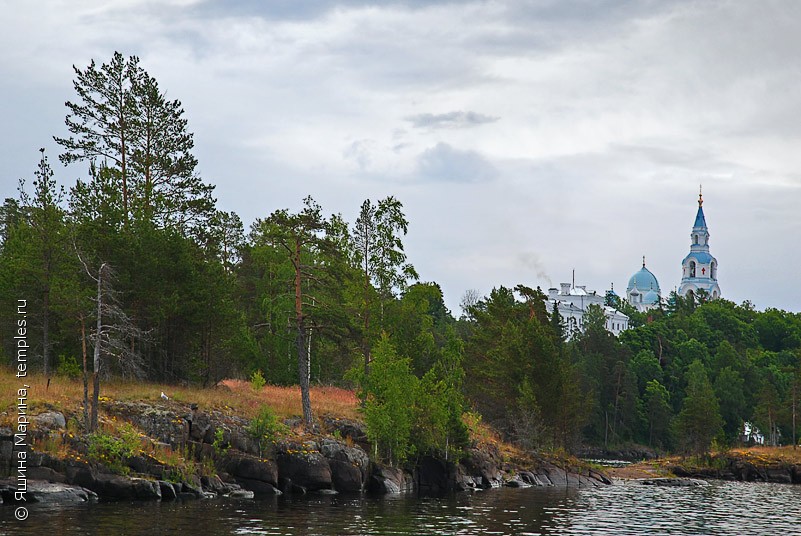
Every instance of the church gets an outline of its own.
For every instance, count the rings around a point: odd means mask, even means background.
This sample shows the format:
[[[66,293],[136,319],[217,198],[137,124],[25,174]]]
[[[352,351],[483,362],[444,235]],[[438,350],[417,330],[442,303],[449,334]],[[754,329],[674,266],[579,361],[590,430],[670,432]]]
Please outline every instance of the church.
[[[716,258],[710,254],[709,240],[710,235],[703,210],[703,194],[699,191],[698,208],[690,236],[690,253],[682,260],[682,277],[677,292],[682,297],[696,297],[700,294],[704,294],[710,299],[717,299],[722,295],[717,280],[718,263]],[[562,283],[559,288],[550,288],[548,298],[551,305],[556,307],[568,327],[568,336],[577,331],[583,331],[583,317],[587,307],[592,304],[600,306],[605,314],[607,330],[616,335],[627,329],[629,318],[613,306],[619,298],[613,290],[607,291],[605,298],[595,291],[588,291],[585,286],[577,286],[573,283]],[[642,267],[630,277],[626,290],[626,301],[638,311],[644,312],[660,306],[663,298],[657,278],[646,266],[645,256],[643,258]]]
[[[677,292],[682,297],[696,297],[699,293],[703,293],[711,299],[717,299],[722,295],[717,280],[718,261],[710,254],[709,240],[710,236],[703,209],[703,195],[699,190],[698,208],[690,236],[691,242],[689,254],[682,260],[682,277]],[[658,307],[662,299],[661,293],[657,279],[645,266],[644,256],[642,268],[629,279],[626,293],[628,302],[639,311],[645,311]]]

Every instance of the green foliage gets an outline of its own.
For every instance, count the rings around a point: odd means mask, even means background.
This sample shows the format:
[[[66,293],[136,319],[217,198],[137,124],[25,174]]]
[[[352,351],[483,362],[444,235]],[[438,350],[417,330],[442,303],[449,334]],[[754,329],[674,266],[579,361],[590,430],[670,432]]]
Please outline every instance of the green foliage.
[[[410,360],[399,356],[389,339],[385,336],[375,345],[369,376],[360,378],[365,402],[364,411],[368,437],[374,446],[376,455],[392,464],[404,462],[413,452],[411,438],[415,409],[413,403],[419,387],[419,380],[412,374]]]
[[[720,414],[720,406],[708,378],[707,372],[701,360],[695,360],[689,366],[686,374],[687,384],[686,395],[682,403],[682,410],[676,418],[676,428],[677,440],[683,451],[694,454],[702,454],[709,451],[714,439],[722,434],[723,419]]]
[[[225,433],[223,428],[219,427],[215,429],[214,438],[212,446],[217,456],[220,457],[224,456],[230,448],[230,444],[225,440]]]
[[[670,446],[670,424],[672,416],[672,409],[669,402],[670,397],[668,391],[656,380],[649,380],[646,385],[643,396],[643,400],[648,427],[648,445],[664,448]]]
[[[253,390],[259,391],[266,385],[266,381],[263,375],[261,370],[256,370],[251,374],[250,379],[250,383]]]
[[[275,443],[280,437],[288,432],[286,425],[280,422],[271,408],[266,405],[262,405],[259,410],[258,414],[250,422],[246,429],[251,438],[257,443],[259,450],[259,456],[263,455],[266,447]]]
[[[104,432],[93,433],[88,436],[88,454],[89,458],[104,464],[114,472],[121,474],[127,474],[129,470],[126,464],[127,460],[135,455],[141,447],[140,433],[129,423],[123,423],[118,426],[115,435]]]
[[[536,395],[536,405],[543,422],[544,433],[538,433],[538,443],[559,446],[572,446],[577,443],[579,431],[583,425],[586,412],[586,399],[579,387],[576,366],[570,362],[561,337],[552,326],[545,303],[545,295],[539,290],[520,286],[516,289],[522,300],[518,302],[513,291],[503,287],[493,290],[489,297],[477,301],[469,310],[472,317],[471,335],[465,346],[466,391],[471,403],[483,416],[488,423],[510,437],[517,436],[521,411],[536,411],[528,392]]]
[[[73,356],[68,356],[60,353],[58,361],[57,372],[60,376],[65,376],[71,379],[76,379],[81,377],[83,373],[82,368],[77,359]]]

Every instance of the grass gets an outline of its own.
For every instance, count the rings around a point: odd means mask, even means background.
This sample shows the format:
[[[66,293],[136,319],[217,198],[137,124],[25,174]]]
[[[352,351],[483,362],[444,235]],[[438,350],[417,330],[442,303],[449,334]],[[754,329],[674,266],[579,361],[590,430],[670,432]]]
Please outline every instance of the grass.
[[[299,388],[267,385],[255,391],[249,382],[234,380],[226,380],[217,387],[207,388],[178,386],[156,383],[115,380],[101,383],[101,398],[119,401],[137,401],[162,403],[161,392],[165,393],[175,402],[186,404],[195,403],[203,410],[213,409],[250,418],[254,417],[263,405],[268,405],[280,419],[302,415]],[[49,388],[43,375],[33,374],[21,380],[8,369],[0,369],[0,411],[8,411],[8,421],[16,414],[17,392],[24,384],[28,385],[28,410],[31,415],[50,409],[68,412],[74,415],[80,414],[83,395],[83,381],[59,377],[52,378]],[[311,388],[312,407],[315,415],[329,414],[344,418],[359,419],[359,402],[353,391],[332,387],[317,386]]]
[[[731,456],[743,458],[758,463],[776,463],[801,464],[801,448],[794,448],[791,446],[775,447],[765,446],[756,446],[745,448],[734,448],[725,453]]]

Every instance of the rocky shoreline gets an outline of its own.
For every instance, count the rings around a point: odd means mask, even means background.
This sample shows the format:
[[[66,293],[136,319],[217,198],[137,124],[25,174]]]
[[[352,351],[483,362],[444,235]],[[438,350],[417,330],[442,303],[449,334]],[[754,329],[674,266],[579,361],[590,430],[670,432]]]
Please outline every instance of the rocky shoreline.
[[[609,467],[608,472],[612,478],[629,481],[688,480],[698,479],[791,484],[801,484],[801,463],[794,462],[776,455],[771,455],[746,450],[718,453],[702,459],[692,458],[668,458],[648,460],[620,467]]]
[[[216,411],[201,411],[194,405],[108,401],[103,408],[108,417],[133,424],[153,444],[187,453],[205,470],[187,474],[145,452],[124,459],[123,474],[89,458],[86,439],[69,433],[65,427],[69,417],[57,411],[47,411],[33,417],[30,438],[39,441],[56,439],[69,447],[63,456],[28,448],[26,470],[28,500],[36,502],[82,502],[94,500],[185,500],[222,496],[248,498],[263,494],[350,493],[412,493],[431,495],[504,486],[517,487],[539,486],[596,487],[611,483],[606,476],[589,468],[561,467],[542,458],[524,466],[504,460],[497,448],[486,446],[470,448],[457,463],[432,457],[422,457],[414,464],[399,468],[381,464],[369,458],[370,447],[363,425],[356,421],[331,417],[323,418],[314,434],[278,440],[266,455],[247,432],[248,420]],[[13,502],[16,489],[18,445],[10,428],[0,428],[0,478],[0,497],[4,503]]]

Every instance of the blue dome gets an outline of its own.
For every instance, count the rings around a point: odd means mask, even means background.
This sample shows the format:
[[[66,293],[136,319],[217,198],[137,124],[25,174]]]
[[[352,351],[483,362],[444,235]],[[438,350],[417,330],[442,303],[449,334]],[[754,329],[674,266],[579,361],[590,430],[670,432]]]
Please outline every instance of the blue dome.
[[[643,295],[642,304],[654,305],[652,304],[658,304],[660,300],[659,294],[654,290],[650,290]]]
[[[660,291],[658,282],[655,276],[644,266],[640,270],[633,275],[629,280],[627,288],[627,292],[630,292],[635,287],[642,292],[647,292],[653,289],[658,295]]]

